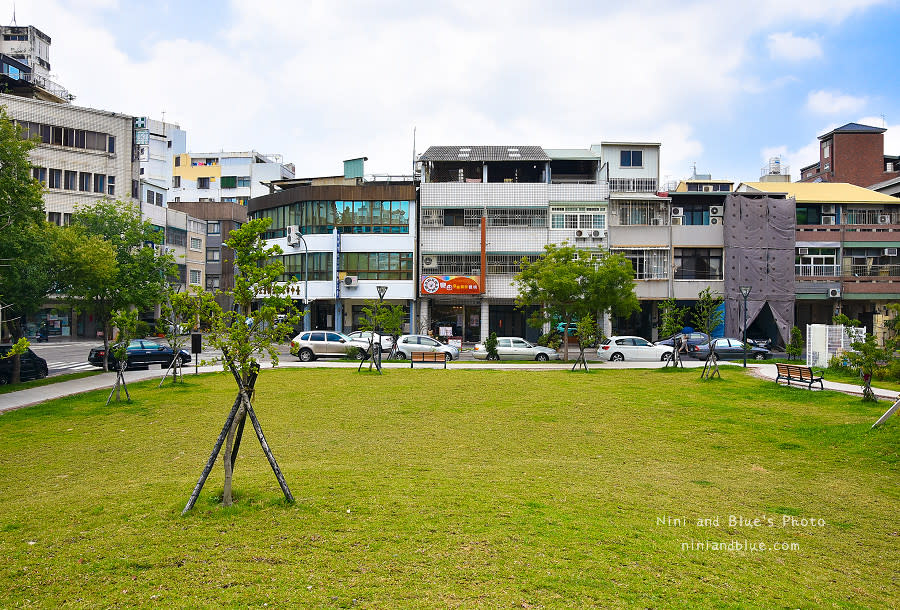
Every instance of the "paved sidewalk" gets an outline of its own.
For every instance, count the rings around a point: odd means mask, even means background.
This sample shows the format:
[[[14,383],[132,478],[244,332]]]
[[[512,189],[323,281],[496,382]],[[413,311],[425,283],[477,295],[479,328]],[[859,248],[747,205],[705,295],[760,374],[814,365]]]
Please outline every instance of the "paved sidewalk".
[[[101,389],[112,389],[116,378],[114,371],[93,376],[0,394],[0,413],[45,402],[53,399]],[[489,364],[478,361],[454,361],[448,364],[448,369],[486,369],[532,371],[547,370],[570,370],[574,363],[554,362],[529,364],[493,362]],[[279,368],[358,368],[358,363],[320,360],[308,363],[281,360]],[[662,368],[662,363],[650,362],[589,362],[591,370]],[[148,370],[126,371],[126,383],[130,383],[161,378],[166,371],[156,368]],[[777,376],[775,364],[762,364],[748,363],[748,368],[757,377],[774,381]],[[857,395],[863,394],[860,385],[832,382],[825,379],[823,384],[825,389]],[[897,401],[899,392],[873,388],[879,399]],[[391,361],[383,363],[383,369],[410,368],[409,361]],[[222,372],[221,365],[198,367],[201,373]],[[705,362],[685,359],[684,364],[686,368],[702,368]],[[414,368],[442,368],[442,364],[421,363]],[[720,366],[740,367],[740,362],[719,362]],[[193,374],[194,368],[185,366],[185,374]],[[270,363],[264,362],[262,367],[270,368]]]

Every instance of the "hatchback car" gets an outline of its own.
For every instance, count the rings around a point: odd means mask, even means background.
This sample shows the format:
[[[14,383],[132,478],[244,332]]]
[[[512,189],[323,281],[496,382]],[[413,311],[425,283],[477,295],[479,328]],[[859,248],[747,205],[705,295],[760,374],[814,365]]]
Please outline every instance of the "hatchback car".
[[[725,360],[734,360],[743,359],[744,355],[744,344],[740,339],[730,338],[718,338],[706,343],[688,349],[688,355],[695,358],[704,360],[708,358],[710,351],[710,344],[714,345],[717,358]],[[746,351],[748,359],[763,360],[770,358],[770,353],[767,349],[755,346],[748,343]]]
[[[598,356],[600,360],[615,361],[666,361],[672,358],[672,347],[663,345],[655,345],[640,337],[632,336],[611,336],[604,340],[598,348]]]
[[[27,349],[27,351],[20,356],[20,381],[26,381],[45,378],[48,374],[48,366],[46,360],[34,353],[31,349]],[[6,385],[12,382],[13,359],[3,357],[8,354],[13,346],[9,344],[0,345],[0,385]]]
[[[556,360],[560,359],[560,355],[553,349],[546,347],[535,345],[522,338],[516,337],[497,337],[497,351],[499,359],[504,360],[532,360],[541,361]],[[473,353],[474,358],[483,360],[487,358],[487,350],[483,342],[475,345]]]
[[[363,358],[368,352],[369,344],[367,340],[357,340],[336,331],[305,331],[292,338],[290,352],[304,362],[308,362],[320,357],[350,357]]]
[[[459,357],[459,348],[441,343],[430,337],[423,335],[403,335],[398,339],[396,357],[402,359],[406,359],[411,358],[411,352],[437,352],[445,354],[446,361],[457,360]]]
[[[374,333],[374,342],[380,344],[382,352],[390,351],[393,345],[393,337],[389,335],[385,335],[378,333]],[[373,334],[371,331],[354,331],[347,334],[347,336],[356,341],[362,341],[368,344]]]
[[[161,368],[169,368],[175,356],[172,347],[147,339],[132,339],[126,348],[127,360],[127,369],[146,369],[153,364],[159,364]],[[113,369],[117,368],[117,362],[113,354],[112,347],[108,355],[102,345],[91,349],[88,359],[88,363],[102,368],[104,359],[109,363],[108,368]],[[190,362],[191,356],[186,350],[181,349],[178,355],[183,365]]]

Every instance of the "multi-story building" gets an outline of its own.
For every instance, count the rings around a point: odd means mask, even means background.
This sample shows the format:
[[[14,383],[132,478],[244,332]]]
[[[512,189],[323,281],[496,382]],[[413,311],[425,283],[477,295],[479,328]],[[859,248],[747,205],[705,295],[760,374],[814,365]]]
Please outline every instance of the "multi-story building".
[[[9,115],[20,127],[24,138],[39,138],[39,142],[30,154],[34,175],[45,187],[44,201],[50,223],[66,224],[76,204],[89,205],[105,197],[136,201],[138,192],[139,165],[137,161],[132,117],[106,111],[5,94],[0,94],[0,105],[5,106]]]
[[[205,222],[205,236],[202,255],[204,266],[205,289],[212,291],[233,289],[234,285],[234,252],[224,245],[231,231],[238,228],[247,221],[247,207],[236,203],[208,202],[170,202],[169,208],[187,213],[191,217]],[[231,306],[220,297],[220,305]],[[188,238],[192,239],[194,235],[189,233]],[[193,242],[188,249],[193,247]]]
[[[856,123],[849,123],[820,136],[819,140],[820,160],[801,169],[801,182],[828,182],[847,183],[866,187],[895,178],[900,177],[900,157],[884,155],[884,134],[887,129]]]
[[[795,319],[798,326],[813,323],[829,323],[835,314],[842,313],[859,320],[876,336],[882,337],[887,303],[900,300],[900,255],[900,201],[896,198],[851,184],[837,183],[786,183],[778,184],[757,182],[739,184],[738,193],[789,197],[795,208]]]
[[[49,79],[51,69],[49,61],[49,50],[52,38],[33,26],[24,26],[10,25],[8,26],[0,26],[0,53],[10,56],[29,66],[32,74]]]
[[[141,187],[140,192],[141,201],[163,207],[169,206],[169,191],[173,186],[174,158],[186,152],[186,132],[176,124],[167,123],[142,117],[136,119],[136,133],[139,149]]]
[[[265,183],[294,178],[293,164],[283,164],[280,155],[264,155],[253,151],[239,152],[195,153],[175,155],[173,159],[172,187],[170,191],[170,201],[198,201],[202,202],[215,201],[245,204],[252,198],[262,196],[270,191]]]
[[[345,331],[358,327],[366,301],[379,299],[378,286],[387,288],[383,302],[407,308],[410,316],[405,331],[413,329],[414,302],[416,295],[414,268],[416,245],[416,193],[412,177],[395,181],[367,181],[363,179],[363,158],[345,162],[345,176],[285,180],[272,182],[273,193],[250,199],[248,212],[250,218],[268,218],[272,221],[266,236],[270,244],[277,244],[282,249],[285,268],[284,279],[301,310],[305,300],[309,305],[309,314],[304,319],[304,327]]]

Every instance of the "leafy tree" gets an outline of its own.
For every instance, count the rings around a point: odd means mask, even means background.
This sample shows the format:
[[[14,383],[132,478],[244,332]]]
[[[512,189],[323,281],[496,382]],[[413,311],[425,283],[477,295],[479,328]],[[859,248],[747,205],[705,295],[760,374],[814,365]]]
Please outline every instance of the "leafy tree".
[[[723,323],[724,315],[721,306],[725,300],[719,293],[713,293],[708,286],[700,292],[693,311],[692,320],[695,329],[708,335],[712,336],[713,331]]]
[[[790,340],[785,349],[789,359],[793,360],[799,358],[803,351],[804,347],[804,340],[801,329],[795,326],[791,328]]]
[[[60,267],[70,270],[70,274],[58,274],[63,288],[79,311],[91,311],[103,328],[104,348],[109,349],[110,320],[113,312],[132,308],[147,309],[161,302],[166,289],[166,278],[174,262],[170,255],[160,253],[152,245],[162,243],[162,234],[147,220],[142,220],[139,209],[133,204],[122,201],[104,200],[92,206],[77,206],[72,218],[72,226],[63,229],[63,241],[70,243],[90,237],[93,244],[97,244],[99,238],[109,243],[113,254],[114,268],[99,259],[109,254],[109,248],[104,248],[104,254],[85,252],[83,248],[74,256],[59,248],[58,253]],[[103,268],[104,273],[91,272],[88,267],[96,264]]]
[[[568,330],[572,321],[589,314],[600,316],[607,313],[618,315],[629,315],[639,307],[633,284],[633,270],[629,262],[621,255],[602,252],[593,254],[564,243],[562,245],[548,244],[540,258],[532,262],[523,257],[514,282],[518,290],[516,301],[517,307],[540,306],[528,320],[531,325],[538,328],[548,321],[561,320],[564,324],[564,358],[568,360]]]
[[[35,142],[22,139],[16,127],[9,118],[4,107],[0,106],[0,304],[3,308],[3,317],[14,340],[24,335],[22,323],[26,316],[39,308],[52,288],[51,277],[49,273],[49,249],[41,184],[33,179],[28,155]],[[17,354],[14,369],[19,366]]]
[[[198,328],[202,325],[209,325],[221,313],[221,309],[215,300],[214,294],[195,287],[186,292],[181,292],[169,284],[165,301],[161,305],[161,312],[160,317],[157,321],[157,331],[165,337],[174,354],[178,354],[186,343],[186,336],[182,331],[186,328]],[[180,369],[180,358],[174,358],[176,370]],[[177,371],[173,376],[173,382],[177,381]]]
[[[117,380],[107,400],[107,405],[114,394],[116,398],[116,402],[120,402],[120,392],[123,388],[130,403],[130,398],[123,374],[127,367],[127,348],[132,339],[138,338],[138,319],[137,310],[130,309],[113,312],[110,322],[118,331],[116,342],[110,350],[113,357],[117,374]]]
[[[660,316],[660,332],[661,338],[666,338],[674,335],[682,331],[685,325],[684,323],[688,312],[688,308],[677,306],[676,301],[674,297],[670,297],[659,304]]]
[[[20,382],[21,370],[21,355],[26,353],[30,345],[27,339],[23,337],[11,346],[8,352],[0,357],[0,359],[12,359],[13,361],[11,376],[9,380],[10,384],[15,384]]]
[[[226,245],[234,250],[236,267],[233,290],[225,292],[233,299],[233,308],[214,317],[208,337],[211,344],[223,352],[223,366],[233,374],[239,393],[208,463],[183,513],[191,509],[224,442],[226,447],[223,457],[225,472],[225,481],[223,489],[223,506],[232,505],[232,479],[235,455],[239,446],[245,420],[249,416],[261,445],[288,501],[294,500],[264,437],[251,403],[257,376],[260,370],[258,358],[267,354],[274,366],[279,363],[278,343],[300,323],[302,316],[295,308],[286,285],[279,280],[285,270],[280,255],[282,251],[278,246],[266,247],[262,237],[271,219],[255,219],[246,223],[239,229],[232,231]]]
[[[833,317],[832,323],[836,325],[841,325],[854,328],[857,328],[861,326],[861,322],[858,320],[849,318],[846,314],[841,313],[834,316]]]
[[[485,349],[487,353],[486,360],[499,360],[499,355],[497,351],[498,339],[496,333],[492,331],[484,343]]]
[[[871,380],[876,371],[892,358],[895,348],[892,342],[883,347],[877,345],[875,336],[867,333],[863,341],[852,342],[851,346],[853,351],[843,353],[852,368],[856,368],[859,372],[863,379],[863,401],[878,401],[871,387]]]

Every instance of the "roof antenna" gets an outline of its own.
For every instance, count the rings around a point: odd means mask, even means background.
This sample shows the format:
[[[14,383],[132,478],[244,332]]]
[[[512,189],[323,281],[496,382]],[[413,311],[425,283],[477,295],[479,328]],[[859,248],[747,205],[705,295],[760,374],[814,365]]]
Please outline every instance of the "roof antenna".
[[[882,112],[881,116],[882,120],[882,128],[886,127],[885,126],[886,121],[885,120],[885,116]]]
[[[15,3],[13,3],[13,13],[11,26],[15,26],[17,25],[16,20]]]

